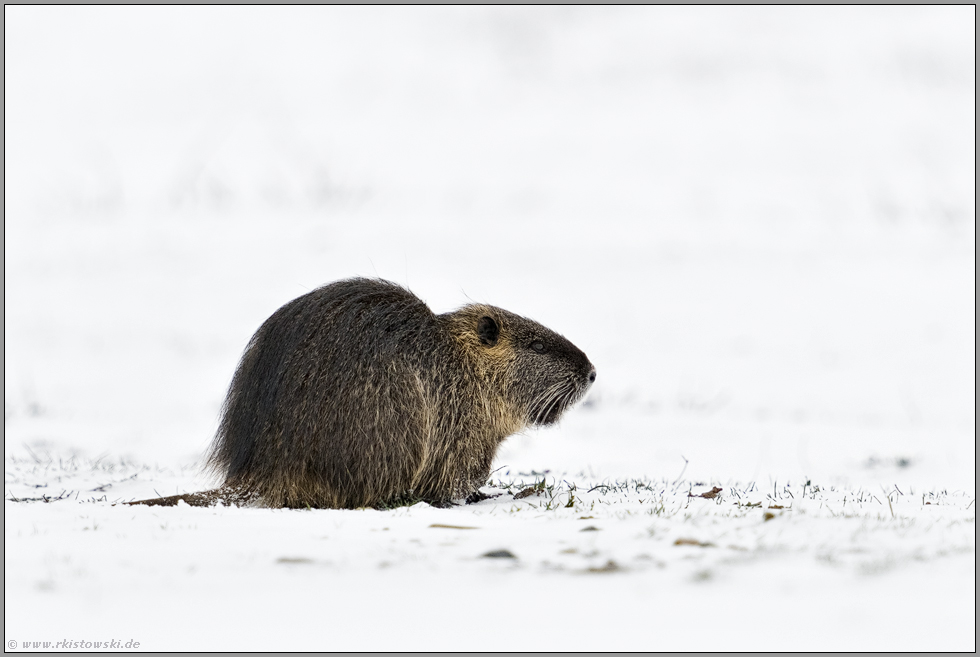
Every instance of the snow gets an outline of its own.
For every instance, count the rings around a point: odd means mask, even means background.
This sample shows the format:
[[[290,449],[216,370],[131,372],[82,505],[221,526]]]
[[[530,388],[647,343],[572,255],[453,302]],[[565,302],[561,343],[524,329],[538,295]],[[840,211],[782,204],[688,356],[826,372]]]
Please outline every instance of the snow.
[[[29,7],[5,7],[5,641],[134,640],[152,650],[975,650],[975,7],[411,8]],[[490,500],[463,507],[349,511],[130,507],[119,502],[208,488],[199,467],[237,360],[254,329],[280,305],[318,285],[353,275],[382,276],[408,286],[439,312],[476,300],[524,314],[564,334],[587,353],[599,372],[594,391],[556,427],[512,436],[497,456]],[[514,492],[543,480],[549,493],[515,500]],[[480,556],[507,549],[515,559]]]

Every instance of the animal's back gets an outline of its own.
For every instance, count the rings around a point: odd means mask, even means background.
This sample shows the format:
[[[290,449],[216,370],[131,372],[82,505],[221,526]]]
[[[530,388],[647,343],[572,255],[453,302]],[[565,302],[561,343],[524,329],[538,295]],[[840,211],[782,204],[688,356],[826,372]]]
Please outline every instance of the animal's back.
[[[402,287],[383,281],[356,279],[326,285],[283,306],[262,325],[249,344],[234,377],[208,464],[226,475],[227,485],[258,495],[269,506],[355,507],[380,503],[410,489],[429,441],[425,372],[432,371],[434,363],[452,343],[427,305]]]

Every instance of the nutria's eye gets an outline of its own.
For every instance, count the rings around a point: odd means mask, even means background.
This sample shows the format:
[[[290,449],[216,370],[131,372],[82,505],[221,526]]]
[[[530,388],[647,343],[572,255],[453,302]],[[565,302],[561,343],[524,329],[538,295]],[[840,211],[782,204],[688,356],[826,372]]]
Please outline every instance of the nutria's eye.
[[[538,353],[544,353],[545,349],[545,345],[540,341],[536,341],[531,344],[531,348]]]

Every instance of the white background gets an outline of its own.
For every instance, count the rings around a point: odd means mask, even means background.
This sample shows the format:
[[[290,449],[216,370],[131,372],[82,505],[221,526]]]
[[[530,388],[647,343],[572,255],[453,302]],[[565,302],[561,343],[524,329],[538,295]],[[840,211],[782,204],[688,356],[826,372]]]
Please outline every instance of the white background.
[[[439,313],[478,300],[534,318],[577,343],[597,366],[598,381],[589,401],[553,429],[513,437],[499,453],[500,474],[550,470],[585,483],[620,477],[761,488],[817,482],[853,490],[915,487],[964,495],[957,519],[975,525],[975,319],[975,7],[423,8],[5,7],[5,446],[7,498],[55,482],[21,471],[20,460],[144,463],[157,471],[107,491],[107,501],[193,490],[210,483],[196,472],[238,358],[252,333],[279,305],[323,283],[355,275],[384,277],[408,286]],[[86,607],[97,597],[85,579],[70,591],[42,586],[53,563],[71,553],[59,537],[79,512],[5,502],[5,570],[22,574],[6,592],[9,627],[13,592],[45,605],[64,597]],[[145,545],[136,538],[98,544],[100,581],[126,581],[112,556]],[[921,581],[973,581],[975,575],[938,557]],[[950,539],[975,556],[975,536],[937,532],[923,538],[939,556]],[[624,649],[684,648],[681,635],[658,645],[620,628]],[[53,533],[43,550],[21,541],[39,522]],[[374,585],[417,587],[419,574],[410,569]],[[231,647],[204,625],[191,646]],[[67,489],[95,498],[85,482],[67,477]],[[811,649],[790,631],[778,648]],[[958,590],[960,609],[975,603],[975,587]],[[806,560],[787,567],[807,578],[816,566]],[[328,647],[300,630],[298,647]],[[532,566],[512,588],[538,584]],[[237,535],[232,532],[207,539],[222,549]],[[602,585],[628,597],[625,578]],[[871,598],[904,587],[891,578]],[[540,649],[560,646],[528,630]],[[900,530],[876,549],[901,545]],[[812,527],[796,534],[802,545],[815,536]],[[61,636],[42,622],[35,635]],[[265,591],[278,590],[274,565]],[[174,584],[172,601],[191,595]],[[248,532],[270,526],[256,516]],[[142,597],[122,583],[122,598]],[[954,595],[939,583],[935,599]]]

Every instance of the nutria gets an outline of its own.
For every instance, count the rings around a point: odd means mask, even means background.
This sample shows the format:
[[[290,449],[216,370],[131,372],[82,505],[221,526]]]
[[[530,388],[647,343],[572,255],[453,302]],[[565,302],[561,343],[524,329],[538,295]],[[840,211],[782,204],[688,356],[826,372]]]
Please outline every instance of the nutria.
[[[150,504],[213,504],[216,500],[251,501],[270,507],[352,508],[384,505],[400,499],[419,499],[443,507],[458,499],[480,500],[498,446],[508,436],[528,426],[551,425],[589,389],[597,374],[585,354],[562,336],[533,321],[492,306],[475,304],[437,316],[415,294],[389,281],[356,278],[325,285],[286,304],[265,321],[249,342],[231,383],[217,433],[207,456],[208,468],[224,477],[224,486],[216,491],[143,501]]]

